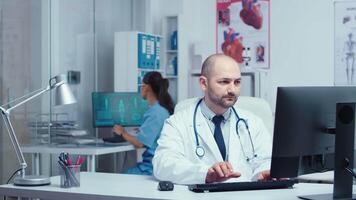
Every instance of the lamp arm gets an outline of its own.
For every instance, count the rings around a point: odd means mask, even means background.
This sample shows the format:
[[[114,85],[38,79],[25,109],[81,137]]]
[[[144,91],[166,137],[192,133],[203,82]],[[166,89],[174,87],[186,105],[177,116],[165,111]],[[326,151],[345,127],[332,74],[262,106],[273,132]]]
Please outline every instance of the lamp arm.
[[[16,99],[18,100],[24,98],[25,98],[25,99],[17,104],[14,105],[7,109],[2,109],[0,110],[5,110],[5,112],[10,113],[11,110],[33,99],[39,96],[48,91],[56,88],[65,83],[64,81],[61,81],[57,83],[55,82],[52,83],[53,78],[49,80],[51,81],[50,82],[48,86],[39,90],[38,91],[38,92],[31,96],[26,98],[24,97],[28,96],[26,95],[22,97]],[[0,107],[1,109],[2,107],[3,106],[8,104],[10,103],[8,103],[1,106]]]
[[[23,99],[28,98],[28,97],[33,95],[34,94],[38,93],[38,92],[43,90],[45,88],[41,88],[39,89],[34,91],[21,97],[19,97],[10,101],[5,104],[1,105],[1,107],[4,107],[14,103],[14,102],[18,102]]]
[[[48,87],[44,88],[37,93],[31,96],[16,104],[12,106],[6,110],[4,110],[8,113],[10,113],[11,110],[31,100],[37,97],[50,90],[51,89],[50,86],[46,86]]]
[[[44,88],[39,90],[38,92],[33,95],[28,97],[11,107],[7,109],[3,108],[5,107],[0,106],[0,111],[4,121],[5,125],[14,148],[22,170],[21,172],[21,176],[24,177],[25,175],[25,169],[27,166],[23,153],[20,146],[10,119],[10,111],[15,108],[39,96],[46,92],[59,86],[63,84],[65,82],[61,82],[52,84],[50,83],[48,86]],[[23,97],[17,98],[20,99],[26,97],[26,95]],[[7,105],[9,104],[5,104],[3,105]]]
[[[1,113],[7,130],[14,148],[18,159],[20,164],[21,170],[22,168],[21,174],[24,178],[25,174],[25,169],[27,166],[27,164],[24,158],[24,156],[21,149],[15,133],[15,132],[11,123],[9,113],[2,107],[0,107]]]

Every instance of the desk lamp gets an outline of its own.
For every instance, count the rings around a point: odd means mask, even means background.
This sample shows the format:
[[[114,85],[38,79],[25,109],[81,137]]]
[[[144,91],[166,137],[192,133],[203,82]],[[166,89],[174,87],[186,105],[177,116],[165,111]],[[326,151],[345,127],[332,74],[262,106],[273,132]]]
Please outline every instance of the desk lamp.
[[[20,174],[14,178],[14,185],[29,186],[33,186],[46,185],[50,184],[50,178],[45,176],[39,175],[25,175],[25,170],[27,166],[24,156],[19,144],[13,127],[10,120],[10,111],[19,106],[43,94],[44,93],[53,89],[56,89],[55,98],[55,105],[59,105],[70,104],[77,102],[76,101],[67,83],[67,79],[66,75],[57,75],[49,80],[49,85],[46,87],[35,91],[31,93],[18,98],[11,101],[1,106],[0,107],[1,114],[4,120],[5,125],[10,137],[11,141],[13,145],[18,159],[20,164]],[[10,104],[15,102],[19,102],[12,106],[7,106]],[[4,106],[8,107],[7,110]]]

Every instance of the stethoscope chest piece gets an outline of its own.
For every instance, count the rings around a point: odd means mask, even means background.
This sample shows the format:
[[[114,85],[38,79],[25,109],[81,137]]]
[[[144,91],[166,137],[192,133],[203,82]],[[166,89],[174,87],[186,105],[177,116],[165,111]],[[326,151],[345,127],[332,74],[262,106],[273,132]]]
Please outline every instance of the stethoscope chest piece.
[[[199,146],[196,147],[196,152],[195,152],[197,156],[201,158],[205,155],[205,151],[203,147],[199,145]]]

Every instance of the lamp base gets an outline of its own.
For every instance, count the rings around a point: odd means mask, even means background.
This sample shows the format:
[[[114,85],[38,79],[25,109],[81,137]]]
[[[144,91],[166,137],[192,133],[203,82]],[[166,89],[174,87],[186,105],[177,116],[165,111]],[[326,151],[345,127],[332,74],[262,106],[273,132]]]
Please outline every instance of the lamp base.
[[[18,176],[14,178],[14,185],[23,186],[38,186],[49,185],[50,183],[50,178],[46,176],[38,175],[27,175],[23,177],[19,176]]]

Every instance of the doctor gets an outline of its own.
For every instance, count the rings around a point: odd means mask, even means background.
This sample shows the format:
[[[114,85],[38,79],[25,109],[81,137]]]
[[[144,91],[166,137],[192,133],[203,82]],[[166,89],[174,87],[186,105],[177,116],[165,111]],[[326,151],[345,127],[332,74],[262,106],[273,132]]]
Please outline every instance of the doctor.
[[[237,110],[233,107],[240,93],[241,81],[241,76],[240,69],[236,61],[226,55],[220,54],[215,54],[207,58],[203,64],[199,81],[201,87],[204,93],[204,97],[200,99],[168,118],[164,124],[155,154],[153,160],[153,166],[154,176],[160,180],[167,180],[179,184],[191,184],[221,182],[231,179],[231,181],[240,181],[263,180],[270,178],[270,168],[272,144],[270,136],[266,128],[261,119],[249,112],[241,109]]]

